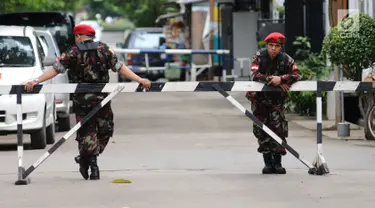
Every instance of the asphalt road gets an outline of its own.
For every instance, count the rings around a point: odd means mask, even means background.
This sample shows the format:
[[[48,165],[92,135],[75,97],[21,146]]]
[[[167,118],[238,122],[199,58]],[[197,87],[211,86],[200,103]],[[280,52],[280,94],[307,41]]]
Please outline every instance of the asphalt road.
[[[287,175],[261,175],[263,165],[261,155],[256,152],[257,144],[252,132],[252,122],[220,95],[214,92],[182,93],[121,93],[114,99],[112,104],[115,115],[115,133],[104,154],[99,157],[99,165],[101,169],[101,181],[84,181],[78,172],[78,165],[74,163],[73,158],[77,153],[77,144],[72,137],[30,175],[31,183],[26,186],[14,186],[17,176],[17,154],[15,146],[2,147],[0,151],[1,164],[0,173],[0,208],[67,208],[177,208],[205,208],[210,207],[221,208],[306,207],[373,207],[374,202],[373,195],[375,191],[375,169],[373,165],[375,160],[374,142],[362,141],[354,141],[348,142],[324,138],[324,155],[331,172],[328,176],[312,176],[307,173],[307,168],[290,154],[283,157]],[[289,144],[293,147],[307,160],[312,162],[316,155],[316,133],[312,132],[290,123]],[[35,150],[27,149],[24,153],[24,163],[27,168],[32,164],[47,150]],[[117,177],[131,180],[132,184],[114,184],[110,182]],[[235,98],[249,108],[249,105],[241,93],[232,93]],[[67,132],[58,132],[57,138],[61,137]],[[115,36],[105,33],[103,38]],[[6,137],[16,139],[16,135]]]

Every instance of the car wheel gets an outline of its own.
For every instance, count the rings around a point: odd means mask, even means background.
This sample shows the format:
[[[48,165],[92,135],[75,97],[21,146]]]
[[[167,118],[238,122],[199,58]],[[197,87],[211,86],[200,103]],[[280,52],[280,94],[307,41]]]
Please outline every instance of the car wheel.
[[[66,117],[62,117],[58,119],[58,130],[61,131],[66,131],[70,130],[70,117],[68,116]]]
[[[55,109],[53,112],[53,121],[50,126],[47,127],[46,132],[46,139],[47,144],[54,144],[55,142],[55,119],[56,121],[55,116]]]
[[[34,149],[44,149],[46,146],[46,123],[45,119],[46,113],[44,112],[43,120],[43,124],[42,128],[31,133],[31,147]]]

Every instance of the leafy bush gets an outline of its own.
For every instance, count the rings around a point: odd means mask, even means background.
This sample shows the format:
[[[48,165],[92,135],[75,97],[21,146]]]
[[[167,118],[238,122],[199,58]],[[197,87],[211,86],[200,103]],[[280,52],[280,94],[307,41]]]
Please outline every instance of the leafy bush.
[[[324,39],[322,53],[323,57],[329,56],[328,57],[333,64],[344,67],[344,76],[350,80],[361,81],[362,69],[369,67],[375,60],[375,20],[366,14],[357,14],[342,21],[335,27],[331,28],[330,32]]]
[[[297,37],[293,44],[300,47],[296,52],[295,59],[296,63],[303,76],[301,80],[318,80],[329,75],[331,69],[327,67],[323,57],[316,53],[311,53],[311,45],[307,37]],[[299,92],[289,91],[289,98],[286,103],[288,107],[287,110],[292,111],[301,115],[307,116],[311,116],[315,115],[316,109],[316,92],[308,91]],[[325,97],[326,93],[324,92],[322,93],[323,99],[323,106],[325,103]]]

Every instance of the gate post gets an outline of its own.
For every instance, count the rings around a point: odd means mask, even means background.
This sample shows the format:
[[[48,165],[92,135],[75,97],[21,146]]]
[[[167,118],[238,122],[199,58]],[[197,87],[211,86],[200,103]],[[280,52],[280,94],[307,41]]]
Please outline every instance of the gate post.
[[[317,125],[317,155],[313,163],[314,167],[315,167],[318,175],[321,175],[326,174],[330,172],[326,163],[325,159],[323,155],[322,136],[322,89],[324,84],[319,81],[317,81],[317,90],[316,107],[317,113],[316,111]]]
[[[23,175],[24,175],[25,170],[23,166],[23,128],[22,103],[22,94],[23,88],[22,90],[22,85],[16,87],[16,95],[17,115],[17,143],[18,163],[18,179],[15,183],[15,185],[26,185],[30,183],[30,179],[24,179]]]

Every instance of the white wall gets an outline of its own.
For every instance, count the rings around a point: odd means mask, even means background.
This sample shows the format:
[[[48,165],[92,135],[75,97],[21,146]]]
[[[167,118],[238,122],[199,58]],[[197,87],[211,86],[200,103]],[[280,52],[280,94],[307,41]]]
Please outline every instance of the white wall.
[[[365,13],[372,17],[374,17],[374,5],[375,7],[373,0],[349,0],[349,8],[350,10],[359,9],[361,13]]]
[[[256,33],[258,14],[257,12],[234,12],[233,15],[233,56],[236,58],[249,58],[251,59],[255,54],[257,50],[258,45],[256,35]],[[249,73],[250,62],[245,60],[244,64],[244,68],[243,75],[248,77],[250,72]],[[241,72],[240,67],[240,62],[236,61],[234,65],[234,75],[240,75]]]

